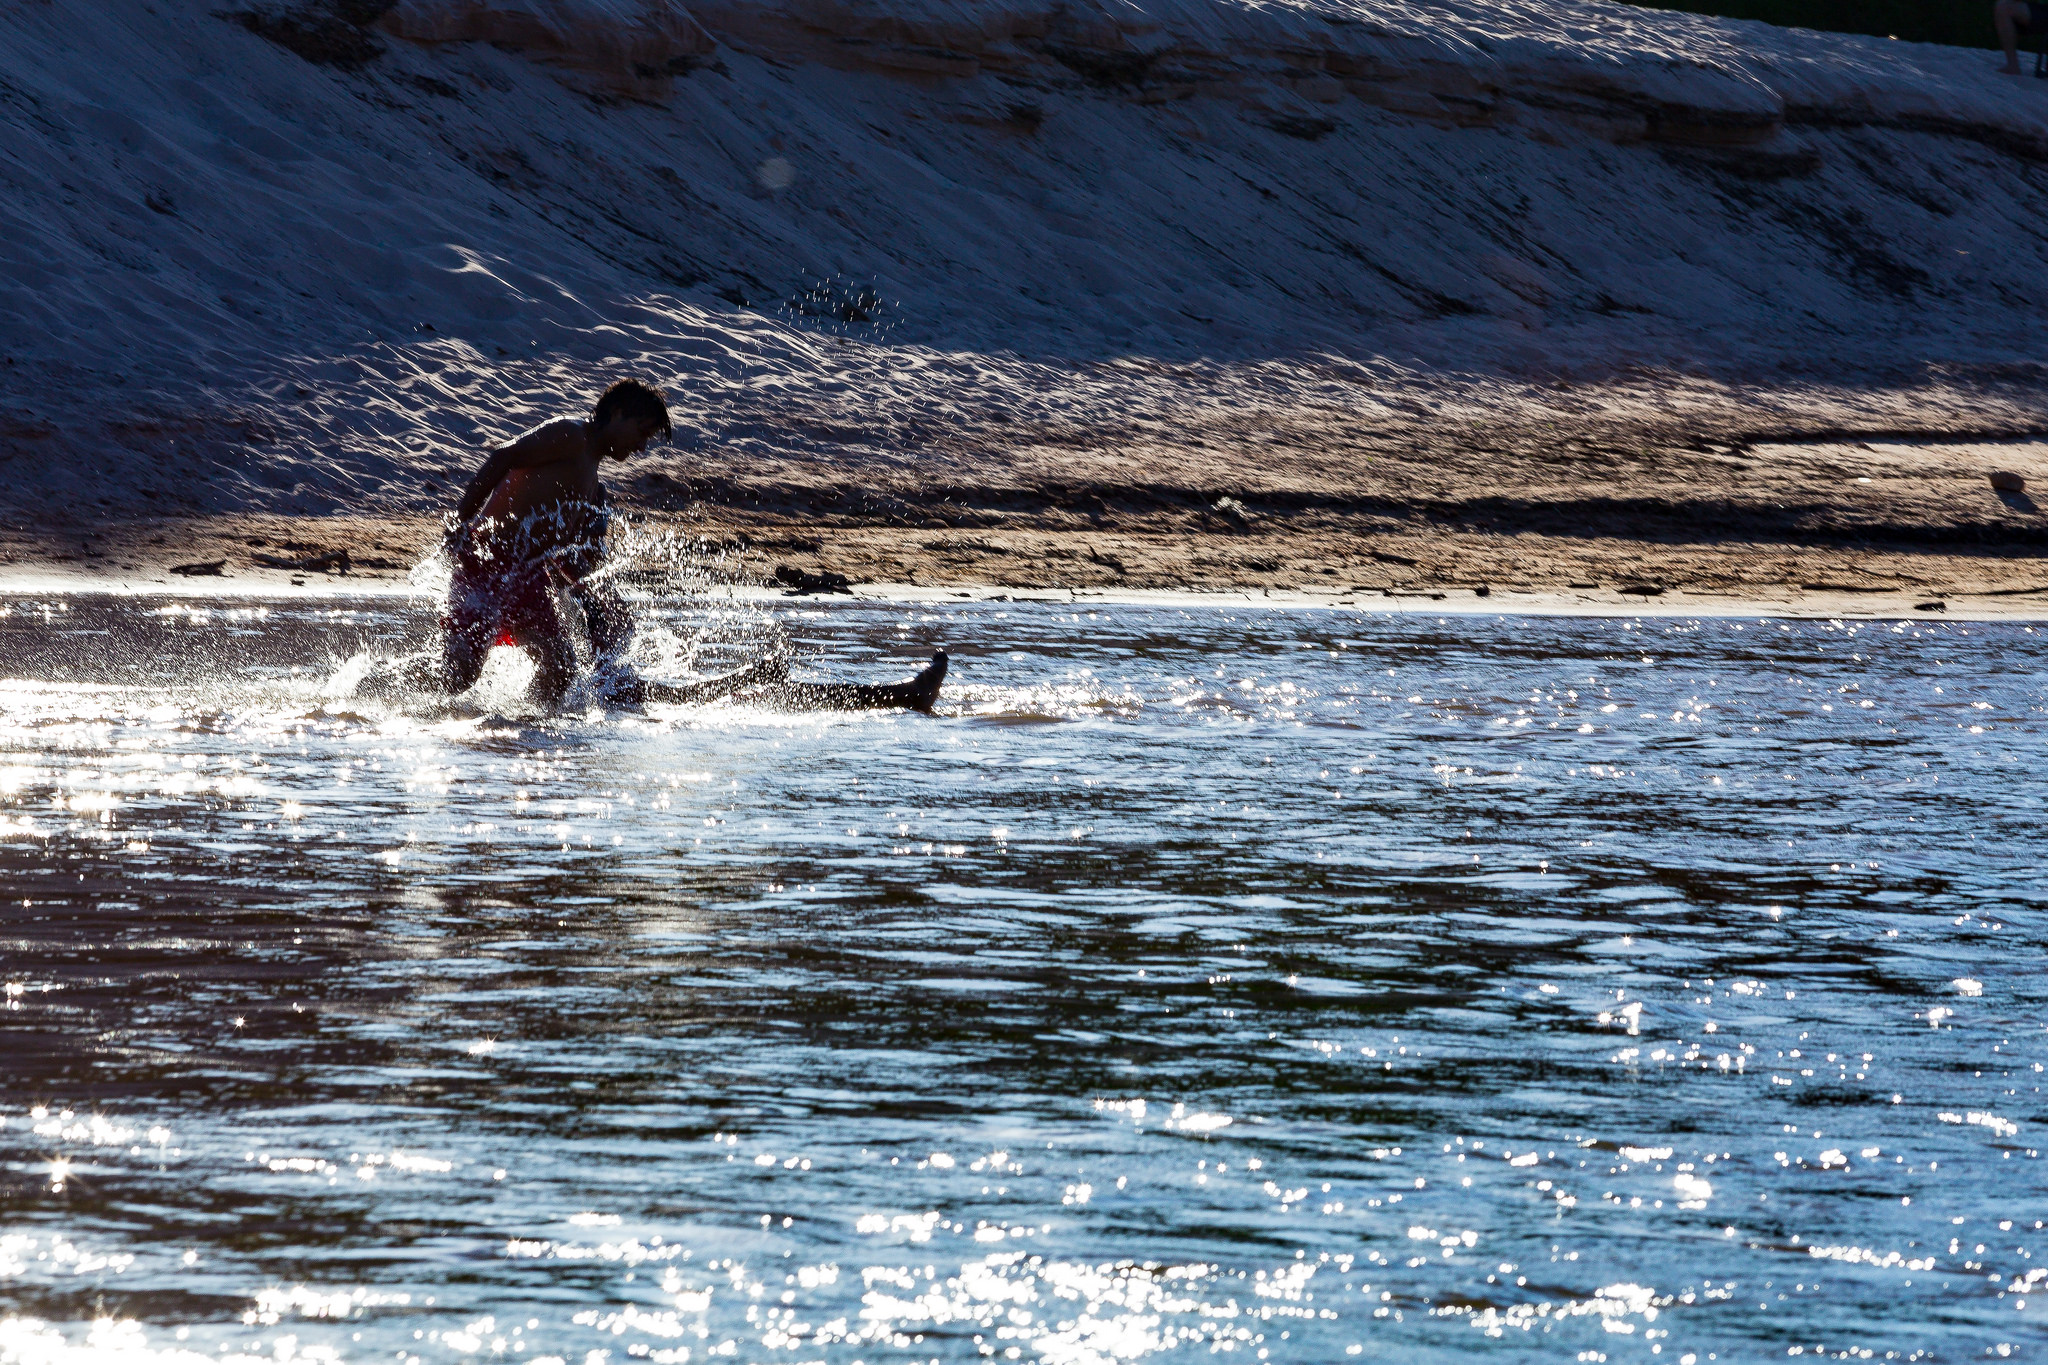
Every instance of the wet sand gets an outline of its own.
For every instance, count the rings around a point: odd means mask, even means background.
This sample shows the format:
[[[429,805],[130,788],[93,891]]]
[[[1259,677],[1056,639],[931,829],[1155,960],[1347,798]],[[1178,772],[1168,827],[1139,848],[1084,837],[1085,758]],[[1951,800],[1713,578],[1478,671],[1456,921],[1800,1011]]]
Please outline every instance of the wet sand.
[[[2033,555],[1796,546],[1777,543],[1654,545],[1621,539],[1453,534],[1317,538],[1166,533],[1141,527],[1105,534],[1032,530],[985,533],[932,545],[879,528],[725,524],[651,516],[644,523],[690,533],[738,555],[742,596],[798,596],[771,578],[779,565],[846,574],[850,596],[868,599],[994,598],[1119,601],[1246,600],[1424,610],[1722,615],[1757,611],[1804,617],[1941,615],[1977,619],[2030,619],[2048,616],[2048,566]],[[352,556],[349,571],[293,571],[256,562],[244,548],[251,531],[328,551],[357,543],[410,545],[415,558],[431,544],[431,526],[409,520],[219,518],[110,525],[85,542],[97,553],[47,556],[14,554],[0,571],[0,590],[127,591],[205,595],[264,595],[329,589],[354,592],[405,591],[411,559],[389,551]],[[217,562],[219,574],[179,575],[174,565]]]
[[[1472,441],[1357,454],[1346,477],[1344,452],[1325,448],[1313,468],[1294,460],[1261,461],[1265,476],[1204,488],[1215,468],[1162,451],[1156,480],[1134,483],[1127,454],[1111,479],[1085,479],[1079,460],[999,482],[990,465],[950,484],[882,477],[853,482],[816,465],[763,467],[663,454],[627,467],[615,481],[622,510],[640,531],[699,541],[736,582],[774,590],[776,570],[843,575],[861,595],[1046,593],[1129,600],[1160,593],[1277,595],[1288,600],[1570,612],[1650,608],[1691,612],[1767,610],[1805,615],[1953,614],[2033,617],[2048,609],[2048,518],[2029,494],[1994,490],[1987,475],[2003,470],[2048,487],[2048,443],[2032,440],[1663,445],[1639,437],[1632,447],[1577,440],[1490,450]],[[0,531],[0,576],[11,581],[198,591],[397,586],[433,543],[437,519],[404,513],[294,518],[262,513],[11,523]]]

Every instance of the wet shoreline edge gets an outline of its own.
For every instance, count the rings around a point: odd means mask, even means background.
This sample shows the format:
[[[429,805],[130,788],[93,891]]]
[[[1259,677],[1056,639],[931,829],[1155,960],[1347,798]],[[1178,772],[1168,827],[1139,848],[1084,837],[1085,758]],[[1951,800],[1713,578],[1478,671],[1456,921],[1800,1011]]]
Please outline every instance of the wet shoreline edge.
[[[1914,594],[1861,595],[1822,593],[1794,596],[1696,594],[1674,589],[1650,598],[1619,593],[1451,589],[1374,595],[1282,589],[1094,588],[1056,589],[998,584],[932,586],[910,583],[861,583],[845,594],[797,594],[766,586],[734,585],[692,595],[693,600],[784,604],[792,607],[1041,604],[1090,607],[1127,606],[1206,610],[1258,609],[1347,611],[1382,615],[1501,616],[1616,618],[1737,618],[2008,622],[2048,621],[2048,592],[2023,598],[1962,594],[1942,597],[1940,610],[1924,610]],[[166,578],[0,569],[0,600],[53,596],[112,596],[193,601],[416,599],[429,602],[433,594],[400,578],[339,577],[297,586],[280,577]]]

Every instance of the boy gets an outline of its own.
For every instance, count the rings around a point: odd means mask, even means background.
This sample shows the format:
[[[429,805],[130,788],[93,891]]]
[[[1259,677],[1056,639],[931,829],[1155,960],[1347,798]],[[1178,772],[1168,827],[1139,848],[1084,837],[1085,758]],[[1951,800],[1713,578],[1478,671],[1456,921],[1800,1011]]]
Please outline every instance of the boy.
[[[623,461],[673,431],[664,398],[657,390],[628,378],[608,387],[586,422],[563,419],[544,424],[490,455],[460,497],[444,542],[453,568],[443,625],[443,648],[436,681],[451,696],[474,685],[490,648],[498,644],[526,648],[537,664],[533,690],[544,706],[559,705],[576,671],[574,636],[559,599],[564,595],[583,616],[584,629],[600,661],[615,658],[629,646],[636,625],[622,598],[595,574],[603,567],[610,508],[599,474],[605,459]],[[777,684],[772,699],[788,704],[843,709],[905,706],[929,712],[948,665],[943,651],[908,685],[788,684],[786,660],[770,658],[720,678],[684,688],[632,678],[614,692],[627,701],[705,702],[755,684]]]

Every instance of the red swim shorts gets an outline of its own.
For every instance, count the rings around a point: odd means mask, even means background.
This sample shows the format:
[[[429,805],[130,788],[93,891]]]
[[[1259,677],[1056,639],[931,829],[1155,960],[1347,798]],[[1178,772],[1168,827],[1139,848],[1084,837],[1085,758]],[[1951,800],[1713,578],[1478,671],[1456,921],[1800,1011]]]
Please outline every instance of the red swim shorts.
[[[445,632],[462,638],[479,651],[497,645],[518,646],[558,637],[562,630],[547,567],[541,564],[525,563],[507,565],[487,564],[466,558],[458,563],[451,581],[442,623]]]

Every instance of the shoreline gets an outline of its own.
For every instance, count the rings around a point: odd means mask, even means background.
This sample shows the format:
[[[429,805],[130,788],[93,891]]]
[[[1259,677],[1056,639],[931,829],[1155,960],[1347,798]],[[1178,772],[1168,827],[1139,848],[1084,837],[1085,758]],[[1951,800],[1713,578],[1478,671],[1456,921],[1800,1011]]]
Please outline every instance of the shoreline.
[[[783,598],[776,580],[847,581],[855,598],[878,601],[1045,600],[1068,602],[1317,606],[1391,612],[2048,620],[2048,514],[2023,488],[2048,486],[2048,440],[1828,441],[1738,448],[1647,440],[1603,447],[1597,460],[1556,432],[1496,432],[1483,443],[1413,430],[1342,434],[1320,420],[1289,447],[1320,450],[1320,469],[1184,449],[1189,435],[1148,454],[1164,480],[1131,483],[1135,453],[1092,446],[1042,470],[1020,451],[1005,466],[954,467],[946,484],[823,464],[767,464],[699,454],[687,487],[652,460],[617,476],[611,549],[625,586],[748,584],[741,596]],[[297,514],[248,509],[68,519],[18,510],[0,517],[0,593],[117,592],[187,599],[329,593],[416,595],[406,580],[441,534],[437,514],[375,505],[369,512]],[[2009,471],[2023,486],[1993,486],[1989,471]],[[844,600],[824,592],[784,600]]]
[[[1300,585],[1043,584],[960,579],[941,581],[872,580],[853,582],[846,592],[793,592],[756,574],[753,581],[723,583],[696,590],[702,598],[823,608],[834,605],[999,602],[1204,609],[1253,608],[1344,610],[1385,615],[1517,615],[1571,617],[1850,619],[1917,621],[2048,621],[2048,563],[2026,576],[2043,580],[2036,585],[1971,592],[1951,589],[1796,588],[1757,584],[1731,589],[1668,587],[1650,594],[1614,587],[1438,585],[1364,590]],[[180,576],[168,572],[168,561],[129,570],[53,563],[0,565],[0,602],[27,597],[101,595],[188,601],[274,601],[294,598],[432,600],[433,588],[412,585],[405,570],[313,573],[246,564],[218,576]],[[648,589],[644,583],[628,583],[627,596],[639,597]]]
[[[1133,446],[1098,432],[1056,456],[1032,446],[879,470],[859,458],[772,457],[729,449],[651,457],[613,473],[612,554],[626,586],[751,583],[767,598],[778,580],[845,581],[873,600],[963,600],[1004,595],[1107,602],[1269,603],[1404,612],[2048,619],[2048,512],[2024,489],[2048,487],[2048,439],[1970,435],[1865,441],[1833,438],[1738,445],[1692,440],[1627,421],[1555,427],[1404,422],[1373,428],[1290,407],[1200,430],[1186,424]],[[185,599],[319,591],[397,592],[439,538],[445,489],[422,485],[414,506],[367,498],[364,512],[283,512],[256,507],[144,514],[16,509],[0,514],[0,591],[147,591]]]

